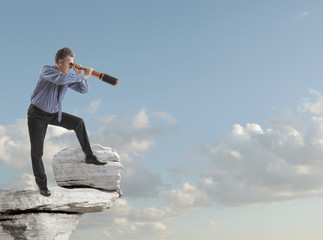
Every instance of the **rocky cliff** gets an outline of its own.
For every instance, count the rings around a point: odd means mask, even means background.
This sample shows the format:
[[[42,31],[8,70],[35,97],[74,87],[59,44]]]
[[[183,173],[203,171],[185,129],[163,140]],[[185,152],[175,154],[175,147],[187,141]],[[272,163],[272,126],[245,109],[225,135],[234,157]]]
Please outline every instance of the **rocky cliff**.
[[[68,240],[70,235],[76,228],[82,214],[92,212],[98,212],[103,211],[111,207],[116,200],[121,196],[120,182],[122,167],[119,161],[119,156],[115,150],[110,148],[99,145],[92,145],[93,151],[100,161],[108,163],[100,166],[85,163],[85,156],[80,148],[70,149],[63,150],[55,155],[52,162],[55,178],[59,187],[50,188],[52,195],[49,197],[45,197],[39,194],[38,189],[22,189],[0,190],[0,240]]]

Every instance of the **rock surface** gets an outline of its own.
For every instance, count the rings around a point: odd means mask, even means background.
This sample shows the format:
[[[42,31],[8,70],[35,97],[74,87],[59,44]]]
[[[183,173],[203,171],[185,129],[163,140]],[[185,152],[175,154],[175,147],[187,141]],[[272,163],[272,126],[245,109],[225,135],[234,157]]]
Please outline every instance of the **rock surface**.
[[[0,240],[15,240],[20,239],[27,240],[68,240],[71,233],[74,232],[79,222],[81,215],[79,214],[48,213],[24,213],[26,214],[12,215],[0,215]]]
[[[94,154],[97,156],[99,161],[108,163],[104,165],[85,164],[85,155],[81,148],[65,149],[55,155],[52,161],[52,165],[55,178],[58,185],[64,187],[90,187],[110,191],[117,191],[121,196],[120,186],[121,172],[123,168],[119,161],[120,159],[116,150],[111,148],[101,146],[97,144],[90,145]]]
[[[67,189],[59,187],[50,188],[52,195],[49,197],[45,197],[39,194],[38,190],[27,189],[19,190],[0,190],[0,214],[7,213],[15,214],[13,213],[36,212],[55,212],[78,213],[80,214],[92,212],[100,212],[111,207],[114,201],[119,198],[119,194],[116,192],[106,192],[88,188],[81,188]]]
[[[63,187],[50,187],[51,197],[45,197],[39,194],[39,190],[29,189],[0,190],[0,240],[68,240],[70,235],[76,228],[82,214],[92,212],[99,212],[111,207],[116,200],[121,196],[120,182],[122,166],[119,161],[119,156],[115,150],[110,148],[99,145],[92,145],[93,151],[100,161],[108,163],[100,166],[85,163],[85,156],[83,152],[80,148],[68,149],[63,150],[55,155],[53,161],[53,171],[58,185]]]

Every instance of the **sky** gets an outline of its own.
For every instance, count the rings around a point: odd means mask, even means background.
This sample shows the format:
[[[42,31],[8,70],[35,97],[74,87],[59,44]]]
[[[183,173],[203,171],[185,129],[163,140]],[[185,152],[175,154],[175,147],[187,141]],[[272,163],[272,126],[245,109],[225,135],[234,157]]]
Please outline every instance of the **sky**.
[[[69,89],[63,103],[63,111],[82,117],[85,122],[91,142],[114,148],[118,151],[124,167],[121,180],[122,198],[118,199],[112,208],[101,213],[83,215],[76,231],[71,235],[70,240],[101,239],[135,240],[139,239],[160,240],[196,239],[209,240],[275,240],[321,240],[323,236],[323,198],[323,1],[303,0],[246,1],[230,0],[182,0],[56,1],[1,1],[0,11],[0,67],[1,71],[0,106],[0,188],[5,189],[21,186],[35,186],[31,169],[29,140],[26,117],[31,95],[37,81],[40,69],[45,65],[54,65],[54,57],[58,49],[69,46],[75,53],[75,62],[121,79],[115,88],[92,77],[88,79],[89,92],[83,95]],[[79,146],[74,132],[51,126],[47,132],[43,158],[50,187],[57,185],[52,174],[51,160],[54,154],[65,148]]]

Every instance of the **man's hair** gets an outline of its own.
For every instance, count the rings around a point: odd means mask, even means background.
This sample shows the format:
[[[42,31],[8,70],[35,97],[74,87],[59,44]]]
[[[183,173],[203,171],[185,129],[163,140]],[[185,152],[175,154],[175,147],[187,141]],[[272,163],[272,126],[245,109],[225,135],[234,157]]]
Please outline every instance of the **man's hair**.
[[[55,63],[58,64],[60,59],[61,60],[64,62],[66,61],[67,57],[72,57],[73,59],[75,55],[73,51],[70,49],[66,47],[63,48],[57,51],[56,55],[55,56]]]

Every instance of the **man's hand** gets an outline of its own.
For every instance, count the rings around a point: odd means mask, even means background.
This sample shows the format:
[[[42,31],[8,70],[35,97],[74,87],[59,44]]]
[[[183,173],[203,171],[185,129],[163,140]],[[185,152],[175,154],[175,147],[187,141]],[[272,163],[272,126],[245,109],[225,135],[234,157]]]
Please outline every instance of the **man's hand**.
[[[82,69],[81,71],[82,65],[78,64],[79,63],[74,63],[73,66],[73,68],[77,75],[78,74],[82,74]]]
[[[92,72],[94,69],[90,67],[88,67],[84,69],[84,79],[85,79],[91,76]]]
[[[92,72],[94,69],[90,67],[82,69],[84,70],[84,79],[85,79],[91,76]],[[74,63],[73,66],[74,71],[75,69],[76,74],[82,74],[82,70],[81,69],[83,68],[82,65],[78,64],[79,63]]]

